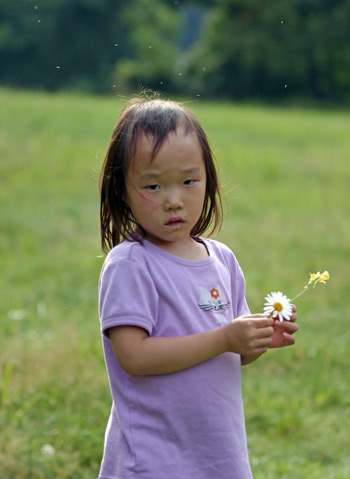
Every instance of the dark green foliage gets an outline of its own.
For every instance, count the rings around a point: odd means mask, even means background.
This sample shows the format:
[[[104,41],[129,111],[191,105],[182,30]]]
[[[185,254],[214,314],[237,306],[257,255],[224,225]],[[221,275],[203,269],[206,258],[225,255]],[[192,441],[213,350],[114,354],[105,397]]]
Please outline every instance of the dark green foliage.
[[[316,99],[338,100],[348,98],[350,89],[350,58],[348,54],[350,45],[348,31],[350,12],[347,0],[328,1],[294,0],[286,0],[282,2],[248,0],[218,0],[208,16],[202,35],[192,62],[189,66],[189,74],[194,78],[197,89],[209,95],[233,97],[237,99],[251,97],[283,98],[291,96],[308,97]]]
[[[100,0],[96,2],[89,0],[51,0],[47,2],[24,0],[3,0],[0,5],[0,81],[6,84],[54,90],[60,88],[83,88],[102,92],[111,88],[111,72],[117,59],[129,50],[125,26],[119,22],[119,3],[112,0]]]
[[[131,51],[117,62],[113,77],[116,88],[125,92],[136,92],[141,86],[155,90],[163,90],[165,86],[168,91],[173,91],[176,86],[176,82],[174,78],[174,67],[179,51],[176,41],[179,25],[179,15],[162,0],[152,0],[151,5],[148,0],[130,0],[121,11],[121,19],[124,25],[128,25],[129,39],[132,47]]]
[[[48,2],[29,0],[3,0],[0,5],[0,84],[53,90],[71,88],[104,92],[113,90],[119,93],[135,92],[144,86],[170,94],[177,93],[210,97],[228,97],[237,99],[258,98],[277,100],[289,98],[311,98],[320,101],[344,102],[350,100],[350,37],[348,31],[350,23],[350,5],[348,0],[285,0],[278,2],[271,0],[177,0],[130,0],[126,2],[110,0],[52,0]]]

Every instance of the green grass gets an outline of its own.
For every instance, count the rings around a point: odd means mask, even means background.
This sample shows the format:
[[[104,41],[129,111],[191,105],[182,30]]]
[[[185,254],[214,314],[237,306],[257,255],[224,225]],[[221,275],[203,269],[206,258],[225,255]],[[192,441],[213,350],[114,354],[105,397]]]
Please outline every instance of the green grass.
[[[96,479],[102,452],[103,437],[111,402],[100,342],[97,308],[97,282],[101,266],[98,215],[98,175],[112,130],[123,103],[116,97],[102,98],[64,94],[53,95],[1,89],[0,94],[0,203],[0,253],[1,257],[0,296],[1,343],[0,358],[0,477],[15,479]],[[278,289],[292,297],[303,288],[310,272],[328,269],[332,279],[298,299],[300,329],[295,347],[272,351],[243,370],[244,397],[250,455],[255,479],[349,479],[348,431],[350,403],[349,386],[348,270],[350,226],[348,193],[350,186],[350,118],[346,112],[201,102],[189,103],[207,131],[218,161],[228,209],[225,225],[218,237],[234,250],[245,272],[248,298],[252,311],[261,311],[265,294]]]

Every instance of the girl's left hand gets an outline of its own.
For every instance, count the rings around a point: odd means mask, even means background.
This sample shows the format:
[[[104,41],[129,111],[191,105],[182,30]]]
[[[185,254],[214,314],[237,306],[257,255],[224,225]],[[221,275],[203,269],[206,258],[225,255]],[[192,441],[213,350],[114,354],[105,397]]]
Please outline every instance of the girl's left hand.
[[[276,321],[273,327],[274,331],[270,348],[275,348],[287,346],[295,344],[295,339],[293,335],[299,328],[296,323],[297,317],[296,310],[296,306],[292,304],[293,312],[291,318],[287,322],[286,320],[282,322]]]

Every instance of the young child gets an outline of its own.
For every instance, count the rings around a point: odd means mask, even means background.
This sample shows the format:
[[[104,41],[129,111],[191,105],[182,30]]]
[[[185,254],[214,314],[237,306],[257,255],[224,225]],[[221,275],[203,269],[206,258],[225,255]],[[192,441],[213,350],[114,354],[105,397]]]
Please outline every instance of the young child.
[[[104,453],[99,479],[247,479],[252,477],[248,459],[241,391],[241,365],[251,363],[270,348],[294,344],[293,333],[297,330],[295,308],[291,321],[279,323],[263,314],[250,314],[245,298],[244,277],[235,257],[227,246],[200,236],[212,225],[212,232],[221,225],[221,202],[213,156],[205,133],[195,116],[183,105],[167,100],[133,100],[126,106],[114,130],[101,175],[101,224],[102,248],[107,255],[101,273],[99,288],[100,317],[105,357],[113,400],[112,408],[106,432]]]

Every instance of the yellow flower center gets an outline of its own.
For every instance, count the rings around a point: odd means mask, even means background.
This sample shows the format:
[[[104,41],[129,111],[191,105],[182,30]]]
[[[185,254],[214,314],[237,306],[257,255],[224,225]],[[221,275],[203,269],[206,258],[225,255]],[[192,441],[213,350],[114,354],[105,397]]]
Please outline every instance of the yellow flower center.
[[[275,302],[274,305],[273,304],[275,310],[278,311],[282,311],[283,307],[281,303],[277,302]]]

